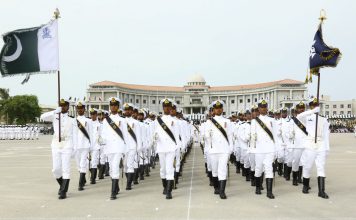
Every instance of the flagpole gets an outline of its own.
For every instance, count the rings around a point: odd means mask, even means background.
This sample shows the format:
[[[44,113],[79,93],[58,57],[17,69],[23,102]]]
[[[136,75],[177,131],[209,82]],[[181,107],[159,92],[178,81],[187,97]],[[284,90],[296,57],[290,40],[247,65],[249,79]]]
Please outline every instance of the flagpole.
[[[318,79],[317,92],[317,96],[318,106],[320,107],[319,95],[320,93],[320,67],[319,70],[317,74]],[[320,18],[319,16],[320,24],[321,25],[322,25],[324,20],[326,19],[326,13],[324,9],[323,8],[320,12]],[[315,143],[317,143],[317,139],[318,123],[318,118],[319,114],[317,113],[316,113],[316,117],[315,134]]]
[[[58,70],[57,74],[58,76],[57,80],[58,94],[58,104],[60,104],[60,70]],[[61,113],[60,111],[59,116],[58,130],[59,134],[59,142],[61,142]],[[56,19],[60,18],[60,13],[58,9],[57,7],[54,13],[54,18]]]

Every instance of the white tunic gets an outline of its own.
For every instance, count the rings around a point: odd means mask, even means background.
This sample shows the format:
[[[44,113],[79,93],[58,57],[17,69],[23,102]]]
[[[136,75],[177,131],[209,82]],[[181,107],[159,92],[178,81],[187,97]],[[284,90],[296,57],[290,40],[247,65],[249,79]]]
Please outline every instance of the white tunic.
[[[117,114],[109,116],[114,123],[119,127],[123,135],[124,139],[124,140],[119,136],[109,124],[106,119],[103,120],[102,129],[102,136],[104,147],[104,153],[106,154],[121,153],[126,153],[127,151],[127,147],[125,142],[130,137],[128,137],[126,120]]]

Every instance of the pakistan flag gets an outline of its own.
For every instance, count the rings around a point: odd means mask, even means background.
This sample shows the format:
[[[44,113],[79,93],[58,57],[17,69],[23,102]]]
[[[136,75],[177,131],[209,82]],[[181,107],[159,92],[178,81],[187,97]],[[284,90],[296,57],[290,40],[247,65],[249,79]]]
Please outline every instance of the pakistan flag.
[[[0,54],[0,71],[2,76],[11,76],[19,74],[31,74],[50,72],[54,72],[59,70],[58,34],[58,29],[57,18],[44,25],[37,27],[17,30],[3,34],[4,45]]]

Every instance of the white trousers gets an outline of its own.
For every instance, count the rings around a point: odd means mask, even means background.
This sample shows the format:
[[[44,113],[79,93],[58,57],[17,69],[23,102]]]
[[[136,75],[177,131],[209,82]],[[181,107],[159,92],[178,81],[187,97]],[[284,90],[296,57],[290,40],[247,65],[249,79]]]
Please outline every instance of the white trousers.
[[[306,178],[310,178],[311,174],[311,171],[313,167],[314,161],[316,166],[317,172],[317,176],[324,177],[325,177],[325,165],[327,156],[327,152],[325,151],[318,151],[311,149],[306,148],[303,153],[305,157],[304,156],[303,173],[303,177]]]
[[[86,173],[88,169],[88,159],[89,149],[87,148],[82,148],[77,150],[75,158],[76,158],[77,168],[80,173]]]
[[[226,180],[227,178],[227,165],[229,157],[229,154],[223,153],[213,153],[215,154],[210,154],[211,160],[212,172],[212,176],[214,177],[218,177],[219,180]]]
[[[292,171],[294,171],[295,172],[299,170],[299,166],[301,165],[301,160],[302,154],[304,150],[304,148],[294,148],[292,152]]]
[[[61,177],[64,179],[70,179],[71,161],[71,154],[72,150],[61,150],[53,148],[52,149],[52,172],[54,176],[56,179]]]
[[[120,161],[123,155],[124,154],[118,153],[107,154],[110,168],[109,172],[112,179],[119,179],[120,175]]]
[[[265,173],[265,178],[273,178],[273,168],[272,164],[274,160],[275,156],[275,155],[274,151],[273,153],[256,153],[255,156],[255,177],[261,177],[261,176],[264,170]]]
[[[241,148],[241,155],[240,159],[241,157],[240,161],[243,165],[244,163],[244,168],[250,168],[250,163],[248,149],[245,149]]]
[[[173,166],[175,155],[176,155],[175,152],[167,152],[165,153],[157,153],[159,154],[160,170],[160,175],[161,179],[172,180],[174,180],[174,164]]]
[[[284,163],[286,154],[286,150],[285,146],[280,146],[280,147],[277,152],[277,159],[278,163]]]
[[[100,163],[101,165],[105,165],[106,162],[110,162],[108,160],[108,156],[105,154],[104,153],[103,147],[102,149],[101,147],[99,154],[100,159]]]
[[[175,153],[175,159],[176,163],[175,164],[175,172],[179,172],[180,170],[181,159],[180,156],[180,149],[177,149]]]
[[[97,168],[99,161],[99,150],[94,150],[92,151],[91,152],[91,159],[90,168]]]
[[[125,172],[128,173],[134,173],[135,163],[137,155],[135,150],[129,150],[126,154],[124,163],[125,165]],[[136,169],[137,167],[137,161],[136,163]]]
[[[250,167],[251,171],[255,171],[255,164],[256,166],[255,159],[255,153],[249,153],[249,155]]]
[[[284,163],[287,164],[288,167],[292,167],[293,155],[293,149],[287,148],[286,149],[285,153],[286,151],[285,159]]]

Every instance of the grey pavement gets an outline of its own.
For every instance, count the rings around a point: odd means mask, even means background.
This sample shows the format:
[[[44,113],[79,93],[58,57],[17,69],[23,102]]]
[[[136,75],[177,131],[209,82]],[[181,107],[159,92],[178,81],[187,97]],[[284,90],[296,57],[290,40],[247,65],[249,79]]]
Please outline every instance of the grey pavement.
[[[183,177],[178,185],[178,189],[173,191],[173,200],[166,200],[162,192],[161,181],[159,177],[159,166],[152,170],[151,175],[130,191],[125,191],[125,184],[120,180],[120,192],[116,201],[109,201],[111,182],[107,176],[104,180],[99,180],[96,185],[87,184],[84,191],[79,192],[77,188],[79,175],[76,171],[74,161],[72,167],[72,175],[67,200],[57,200],[58,185],[51,173],[51,153],[50,146],[51,136],[41,136],[39,141],[0,141],[0,219],[203,219],[346,219],[356,219],[356,139],[353,134],[331,134],[331,151],[327,161],[327,168],[326,191],[331,198],[327,200],[317,197],[317,183],[315,167],[311,181],[311,187],[310,194],[304,195],[301,191],[302,186],[292,186],[291,181],[287,182],[282,177],[277,177],[274,189],[276,199],[271,200],[266,197],[265,191],[259,196],[254,194],[254,188],[239,175],[235,174],[232,165],[226,191],[228,200],[221,200],[218,196],[214,195],[206,177],[202,152],[200,148],[194,148],[185,165]]]

